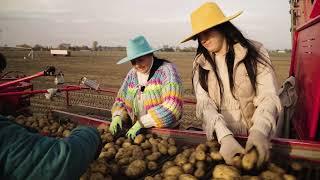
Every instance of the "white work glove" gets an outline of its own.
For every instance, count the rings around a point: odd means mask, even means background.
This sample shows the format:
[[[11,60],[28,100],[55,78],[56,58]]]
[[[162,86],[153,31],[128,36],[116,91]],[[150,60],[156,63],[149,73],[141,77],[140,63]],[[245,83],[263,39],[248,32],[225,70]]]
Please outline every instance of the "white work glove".
[[[265,162],[269,159],[270,152],[269,151],[270,144],[269,143],[268,137],[264,135],[264,134],[257,130],[251,130],[246,144],[245,151],[248,152],[254,147],[256,148],[258,152],[258,156],[257,167],[259,167]]]
[[[47,93],[45,93],[45,98],[49,100],[51,100],[54,95],[56,95],[56,94],[58,90],[59,89],[53,88],[49,88],[51,89],[47,89]]]
[[[219,151],[226,163],[230,165],[233,165],[233,157],[237,155],[238,154],[244,154],[245,152],[244,148],[237,142],[233,136],[234,135],[227,135],[221,139],[221,144],[220,151]]]

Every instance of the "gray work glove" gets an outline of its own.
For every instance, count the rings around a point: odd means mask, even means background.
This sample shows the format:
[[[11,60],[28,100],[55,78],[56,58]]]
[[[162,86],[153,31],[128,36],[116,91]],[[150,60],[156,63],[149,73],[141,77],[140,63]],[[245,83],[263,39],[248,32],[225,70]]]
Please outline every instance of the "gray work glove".
[[[270,148],[268,137],[264,135],[264,134],[257,130],[251,130],[246,144],[245,151],[248,152],[254,147],[256,148],[258,152],[258,156],[257,167],[259,167],[265,162],[269,159],[270,152],[269,150],[269,146]]]
[[[237,142],[233,136],[234,135],[227,135],[221,139],[221,146],[220,151],[219,151],[223,158],[227,164],[232,165],[233,163],[233,157],[237,155],[238,154],[244,154],[245,152],[244,148]]]

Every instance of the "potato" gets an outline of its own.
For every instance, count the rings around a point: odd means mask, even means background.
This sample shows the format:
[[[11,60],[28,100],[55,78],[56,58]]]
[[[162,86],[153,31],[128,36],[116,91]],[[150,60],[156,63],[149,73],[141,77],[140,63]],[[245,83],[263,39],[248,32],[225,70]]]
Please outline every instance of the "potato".
[[[275,164],[273,163],[269,163],[268,165],[268,169],[273,172],[281,175],[285,174],[285,170],[284,170]]]
[[[296,180],[296,177],[292,175],[288,174],[284,174],[283,177],[284,180]]]
[[[127,148],[132,145],[130,142],[123,142],[122,146],[123,148]]]
[[[112,175],[117,175],[119,172],[119,166],[116,164],[113,163],[109,165],[110,171]]]
[[[152,151],[155,152],[159,152],[158,145],[153,144],[152,147]]]
[[[189,157],[192,153],[193,151],[194,153],[194,149],[192,148],[187,148],[189,149],[185,149],[182,153],[184,156]]]
[[[232,159],[232,165],[235,166],[235,167],[240,169],[241,167],[242,160],[240,156],[234,156]]]
[[[154,180],[162,180],[163,179],[161,175],[159,174],[158,174],[154,176]]]
[[[211,151],[210,153],[210,157],[215,161],[219,161],[223,160],[223,158],[221,154],[219,153],[221,152],[215,151]]]
[[[155,179],[151,176],[147,176],[143,179],[146,180],[153,180]]]
[[[204,144],[200,144],[196,147],[196,151],[202,151],[206,152],[207,150],[207,146]]]
[[[187,163],[183,165],[182,168],[184,172],[184,173],[188,174],[192,174],[194,170],[194,168],[192,164],[191,163]]]
[[[245,175],[246,176],[241,176],[241,180],[259,180],[261,179],[257,176],[253,176]]]
[[[269,170],[262,172],[259,177],[263,179],[264,180],[282,180],[282,177],[280,175]]]
[[[175,176],[166,176],[162,179],[165,180],[177,180],[177,177]]]
[[[301,164],[302,163],[296,162],[292,162],[290,165],[293,170],[296,171],[301,171],[303,167]]]
[[[206,163],[203,161],[197,161],[195,166],[199,169],[205,169]]]
[[[144,135],[140,134],[136,136],[134,140],[134,143],[137,144],[141,144],[144,140],[145,139]]]
[[[195,156],[196,160],[202,161],[206,159],[206,155],[204,151],[199,150],[197,151],[196,152]]]
[[[145,142],[141,143],[141,148],[143,149],[147,149],[152,148],[152,144],[148,141],[150,140],[145,140]]]
[[[167,147],[169,144],[167,140],[168,139],[163,139],[159,142],[162,144]]]
[[[105,158],[106,158],[108,153],[106,152],[102,152],[100,153],[98,158],[102,158],[100,159]]]
[[[104,149],[106,149],[106,150],[112,147],[114,147],[114,142],[109,142],[111,143],[108,143],[104,145]]]
[[[104,178],[103,174],[99,173],[92,173],[90,176],[90,180],[104,180]]]
[[[158,149],[161,154],[166,155],[168,153],[168,149],[167,146],[163,145],[165,144],[159,143],[158,145]]]
[[[128,157],[126,157],[121,159],[117,162],[119,166],[121,166],[126,165],[130,163],[130,158]]]
[[[136,177],[144,173],[146,169],[146,165],[145,161],[141,160],[136,160],[131,163],[130,164],[127,169],[126,168],[125,174],[130,177]]]
[[[183,169],[182,171],[181,167],[177,166],[173,166],[168,168],[167,168],[164,173],[165,178],[166,177],[169,176],[173,176],[177,177],[181,175],[182,173],[183,175]]]
[[[106,174],[107,172],[107,168],[105,164],[103,163],[95,163],[90,165],[91,169],[91,172],[95,172],[103,174]]]
[[[179,176],[179,180],[197,180],[197,178],[189,174],[182,174]]]
[[[146,159],[150,161],[154,161],[158,160],[161,156],[161,153],[159,152],[156,152],[152,153],[153,154],[147,156]]]
[[[190,155],[189,160],[189,162],[193,164],[195,164],[197,160],[196,160],[195,156],[195,152],[194,152]]]
[[[152,153],[152,151],[148,149],[147,149],[143,151],[145,157],[146,156],[153,154]]]
[[[116,150],[116,149],[112,147],[110,148],[106,151],[106,157],[105,155],[106,159],[111,159],[115,157],[113,156],[115,156],[117,151]]]
[[[167,140],[169,144],[170,145],[174,146],[176,143],[174,139],[172,138],[168,138],[168,140]]]
[[[90,176],[89,172],[87,171],[82,175],[81,176],[79,180],[89,180]]]
[[[156,170],[158,166],[158,164],[157,163],[153,161],[149,161],[147,165],[148,169],[151,170]]]
[[[63,137],[67,137],[70,136],[71,132],[70,130],[64,130],[63,133]]]
[[[171,156],[175,155],[177,152],[177,147],[172,145],[170,145],[168,149],[168,154]]]
[[[175,163],[172,161],[167,161],[163,164],[162,168],[162,172],[163,172],[170,167],[175,166]]]
[[[256,165],[258,158],[258,154],[256,149],[254,148],[252,149],[248,152],[248,153],[243,156],[241,164],[243,169],[248,170],[252,170]]]
[[[213,178],[219,178],[229,180],[236,179],[240,179],[240,172],[235,168],[231,166],[220,164],[215,166],[213,171],[212,174]]]
[[[138,146],[132,145],[134,146],[130,146],[133,147],[132,153],[132,157],[134,157],[136,159],[144,159],[144,154],[142,148]]]
[[[219,148],[220,144],[219,145],[218,141],[214,140],[210,140],[206,141],[206,146],[210,148],[215,147]]]
[[[157,145],[159,142],[157,139],[151,138],[150,137],[149,142],[153,145]]]
[[[198,178],[200,178],[204,176],[205,175],[205,171],[201,168],[197,168],[194,173],[194,176]]]
[[[187,157],[182,154],[178,154],[175,159],[174,162],[177,164],[175,165],[181,166],[186,163],[188,162],[188,161]]]
[[[124,137],[120,137],[115,141],[115,145],[116,144],[120,146],[122,145],[122,144],[125,140],[125,138]]]
[[[148,138],[146,139],[153,138],[154,135],[152,134],[146,134],[146,136],[144,137]]]

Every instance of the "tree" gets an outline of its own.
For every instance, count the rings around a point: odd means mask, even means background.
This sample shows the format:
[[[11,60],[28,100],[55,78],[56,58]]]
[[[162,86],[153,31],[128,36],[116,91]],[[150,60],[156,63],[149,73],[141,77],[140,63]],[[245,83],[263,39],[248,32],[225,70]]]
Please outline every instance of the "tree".
[[[22,44],[20,45],[16,45],[16,47],[27,48],[31,48],[31,46],[27,44]]]
[[[93,41],[92,47],[92,51],[97,51],[98,42],[97,41]]]
[[[65,43],[61,43],[58,47],[58,49],[68,50],[71,46],[70,44]]]
[[[44,49],[44,47],[38,44],[36,44],[35,46],[34,44],[33,50],[38,51]]]

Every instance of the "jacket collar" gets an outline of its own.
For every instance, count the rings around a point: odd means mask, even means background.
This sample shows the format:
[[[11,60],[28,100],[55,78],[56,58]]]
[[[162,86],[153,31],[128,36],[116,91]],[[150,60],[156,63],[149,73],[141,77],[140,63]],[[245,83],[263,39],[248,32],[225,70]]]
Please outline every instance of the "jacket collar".
[[[248,49],[244,47],[239,43],[233,45],[235,53],[235,56],[234,67],[240,62],[244,59],[247,54]],[[199,65],[200,66],[204,69],[208,70],[212,70],[210,63],[206,60],[203,54],[200,54],[195,57],[195,64]]]

